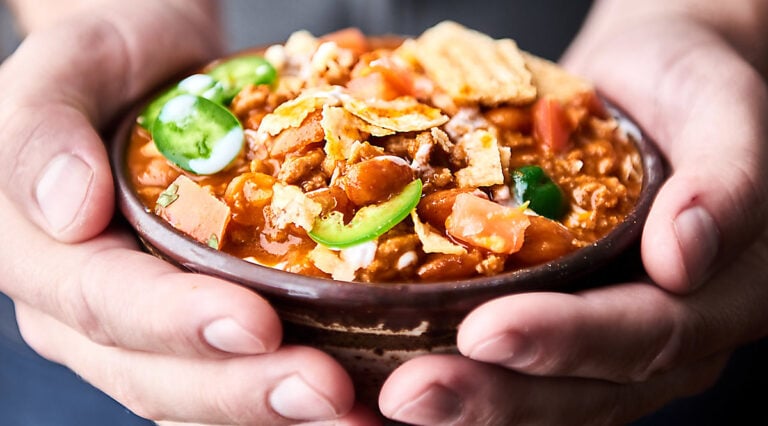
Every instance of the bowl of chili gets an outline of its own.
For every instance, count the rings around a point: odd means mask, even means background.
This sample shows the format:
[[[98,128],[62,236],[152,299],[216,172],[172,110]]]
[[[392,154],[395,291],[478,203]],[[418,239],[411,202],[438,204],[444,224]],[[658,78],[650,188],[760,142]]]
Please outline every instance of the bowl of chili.
[[[318,38],[300,31],[284,44],[246,51],[214,62],[159,92],[128,117],[115,133],[111,149],[119,206],[147,251],[188,271],[216,276],[253,289],[269,299],[285,323],[285,341],[316,346],[336,356],[349,369],[364,399],[373,400],[382,379],[401,362],[423,353],[454,352],[457,326],[469,310],[502,295],[534,291],[568,291],[607,282],[628,271],[642,272],[635,247],[650,206],[664,178],[662,160],[654,145],[624,113],[599,98],[591,84],[568,74],[547,61],[517,49],[512,40],[494,40],[454,23],[442,23],[415,39],[400,37],[365,37],[356,29]],[[463,56],[445,55],[448,46],[481,52]],[[476,68],[475,54],[489,58],[485,67]],[[443,73],[445,66],[461,73]]]

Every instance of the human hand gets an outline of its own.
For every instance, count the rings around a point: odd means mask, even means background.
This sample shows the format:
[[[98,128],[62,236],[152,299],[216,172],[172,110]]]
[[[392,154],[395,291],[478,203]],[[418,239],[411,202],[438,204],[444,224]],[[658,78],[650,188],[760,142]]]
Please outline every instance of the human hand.
[[[0,80],[6,82],[0,102],[0,206],[0,234],[5,242],[0,249],[0,289],[14,300],[21,332],[31,347],[45,357],[63,364],[141,416],[157,420],[222,424],[287,424],[300,420],[355,419],[353,387],[347,373],[327,355],[309,348],[281,346],[282,330],[278,317],[266,301],[250,290],[210,277],[184,273],[140,251],[132,234],[117,223],[108,226],[113,214],[112,176],[99,130],[111,124],[123,108],[179,70],[199,63],[217,52],[218,44],[215,20],[206,3],[181,1],[108,2],[30,34],[21,46],[0,68]]]
[[[768,237],[765,232],[766,198],[766,153],[768,98],[765,82],[754,68],[766,63],[748,37],[717,29],[710,21],[663,7],[657,15],[644,8],[664,2],[642,2],[637,13],[617,18],[631,8],[628,3],[603,1],[596,15],[565,61],[574,70],[595,80],[605,95],[627,111],[653,137],[670,163],[671,175],[657,197],[643,233],[642,248],[643,262],[652,280],[614,285],[573,294],[535,293],[508,296],[483,305],[468,316],[460,327],[457,344],[463,356],[424,357],[411,361],[393,373],[383,387],[379,402],[385,416],[412,423],[491,424],[527,423],[562,424],[623,424],[658,408],[674,399],[701,391],[713,383],[734,347],[768,334],[768,317],[764,308],[768,295],[764,283],[768,276]],[[755,40],[765,40],[764,36],[754,33]]]
[[[436,355],[418,358],[403,365],[391,375],[383,387],[379,400],[381,410],[387,417],[413,424],[497,425],[516,424],[625,424],[654,411],[673,400],[700,392],[713,385],[734,347],[764,334],[768,318],[764,308],[768,295],[768,234],[764,236],[734,262],[711,278],[701,290],[686,296],[675,295],[649,283],[638,282],[593,289],[575,294],[533,293],[510,296],[487,303],[468,316],[460,328],[458,344],[463,355]]]

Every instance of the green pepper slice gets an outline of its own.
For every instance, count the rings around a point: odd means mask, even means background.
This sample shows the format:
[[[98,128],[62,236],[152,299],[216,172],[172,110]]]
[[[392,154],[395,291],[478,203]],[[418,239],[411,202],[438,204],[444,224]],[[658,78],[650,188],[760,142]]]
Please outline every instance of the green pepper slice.
[[[226,107],[200,96],[188,94],[182,94],[168,100],[161,109],[151,129],[152,137],[158,149],[167,159],[186,171],[202,175],[215,173],[225,168],[240,152],[244,144],[244,132],[239,121]]]
[[[513,171],[512,178],[514,185],[514,195],[515,201],[519,204],[529,203],[529,208],[540,215],[554,220],[558,220],[564,215],[566,210],[565,197],[560,187],[547,176],[543,169],[538,166],[524,166]]]
[[[270,84],[274,83],[277,77],[277,73],[275,69],[267,60],[260,56],[254,55],[240,56],[227,60],[216,66],[207,73],[222,84],[224,88],[224,94],[225,104],[230,102],[241,89],[249,84]]]
[[[344,224],[343,215],[339,212],[333,212],[322,218],[317,219],[309,235],[314,241],[330,248],[344,248],[368,241],[380,236],[406,218],[417,205],[421,197],[422,189],[422,183],[420,178],[408,183],[398,195],[380,204],[366,206],[360,209],[348,224]]]
[[[146,129],[150,130],[164,105],[171,99],[182,94],[188,94],[197,95],[205,98],[217,103],[224,103],[225,98],[224,87],[221,83],[209,75],[203,74],[194,74],[182,80],[175,86],[160,95],[147,105],[147,106],[137,119],[138,124]]]

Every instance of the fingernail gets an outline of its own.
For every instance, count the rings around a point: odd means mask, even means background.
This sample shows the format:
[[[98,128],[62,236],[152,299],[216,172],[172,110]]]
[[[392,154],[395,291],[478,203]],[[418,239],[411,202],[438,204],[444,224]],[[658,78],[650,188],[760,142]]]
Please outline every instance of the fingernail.
[[[409,401],[394,411],[392,418],[398,421],[420,425],[443,424],[452,423],[460,418],[462,411],[462,402],[458,395],[451,390],[441,385],[432,385],[424,392],[413,400]]]
[[[338,414],[331,403],[303,380],[299,375],[292,375],[285,379],[276,386],[269,395],[269,403],[274,411],[286,418],[296,420],[320,420],[336,418]]]
[[[240,354],[258,354],[266,352],[265,347],[261,340],[246,330],[232,318],[223,318],[214,321],[206,326],[203,331],[203,335],[206,341],[213,347],[225,352]]]
[[[65,153],[55,156],[46,166],[37,182],[35,196],[39,207],[50,228],[55,231],[61,231],[71,224],[75,219],[88,193],[93,176],[93,171],[88,164],[78,157],[70,154]]]
[[[504,333],[481,342],[469,351],[469,357],[476,360],[505,366],[511,368],[523,368],[532,364],[538,354],[538,347],[519,334],[513,333]]]
[[[688,209],[679,214],[674,221],[674,228],[682,255],[689,285],[694,288],[701,284],[708,273],[711,264],[717,255],[720,236],[715,222],[711,215],[703,207],[697,206]]]

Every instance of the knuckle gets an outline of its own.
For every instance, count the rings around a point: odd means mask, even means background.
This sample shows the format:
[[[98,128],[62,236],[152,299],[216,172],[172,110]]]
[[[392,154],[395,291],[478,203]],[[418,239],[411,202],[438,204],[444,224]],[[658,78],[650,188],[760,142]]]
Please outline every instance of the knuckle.
[[[22,338],[29,347],[41,356],[47,359],[57,361],[57,352],[55,346],[46,331],[32,318],[30,318],[31,312],[28,312],[29,309],[17,303],[16,308],[17,323]]]
[[[154,420],[164,420],[167,416],[166,411],[160,409],[153,404],[135,395],[116,394],[112,396],[133,413],[142,418]]]
[[[69,282],[65,285],[58,287],[58,302],[62,311],[66,313],[69,323],[76,328],[91,341],[106,346],[114,346],[115,342],[108,328],[108,321],[101,311],[106,277],[103,276],[101,265],[113,264],[108,258],[112,252],[108,249],[104,251],[98,251],[94,253],[84,261],[79,270]]]
[[[707,338],[707,333],[697,326],[701,321],[697,314],[688,311],[684,312],[675,310],[669,322],[661,326],[662,330],[658,338],[650,347],[651,349],[643,362],[639,363],[639,367],[630,375],[630,382],[644,382],[655,376],[669,371],[679,366],[682,362],[686,361],[700,350],[702,341]]]
[[[264,415],[259,416],[258,409],[259,405],[246,403],[243,399],[228,397],[221,395],[215,398],[213,410],[216,413],[223,419],[227,419],[227,423],[242,425],[253,424],[254,419],[263,419]]]

